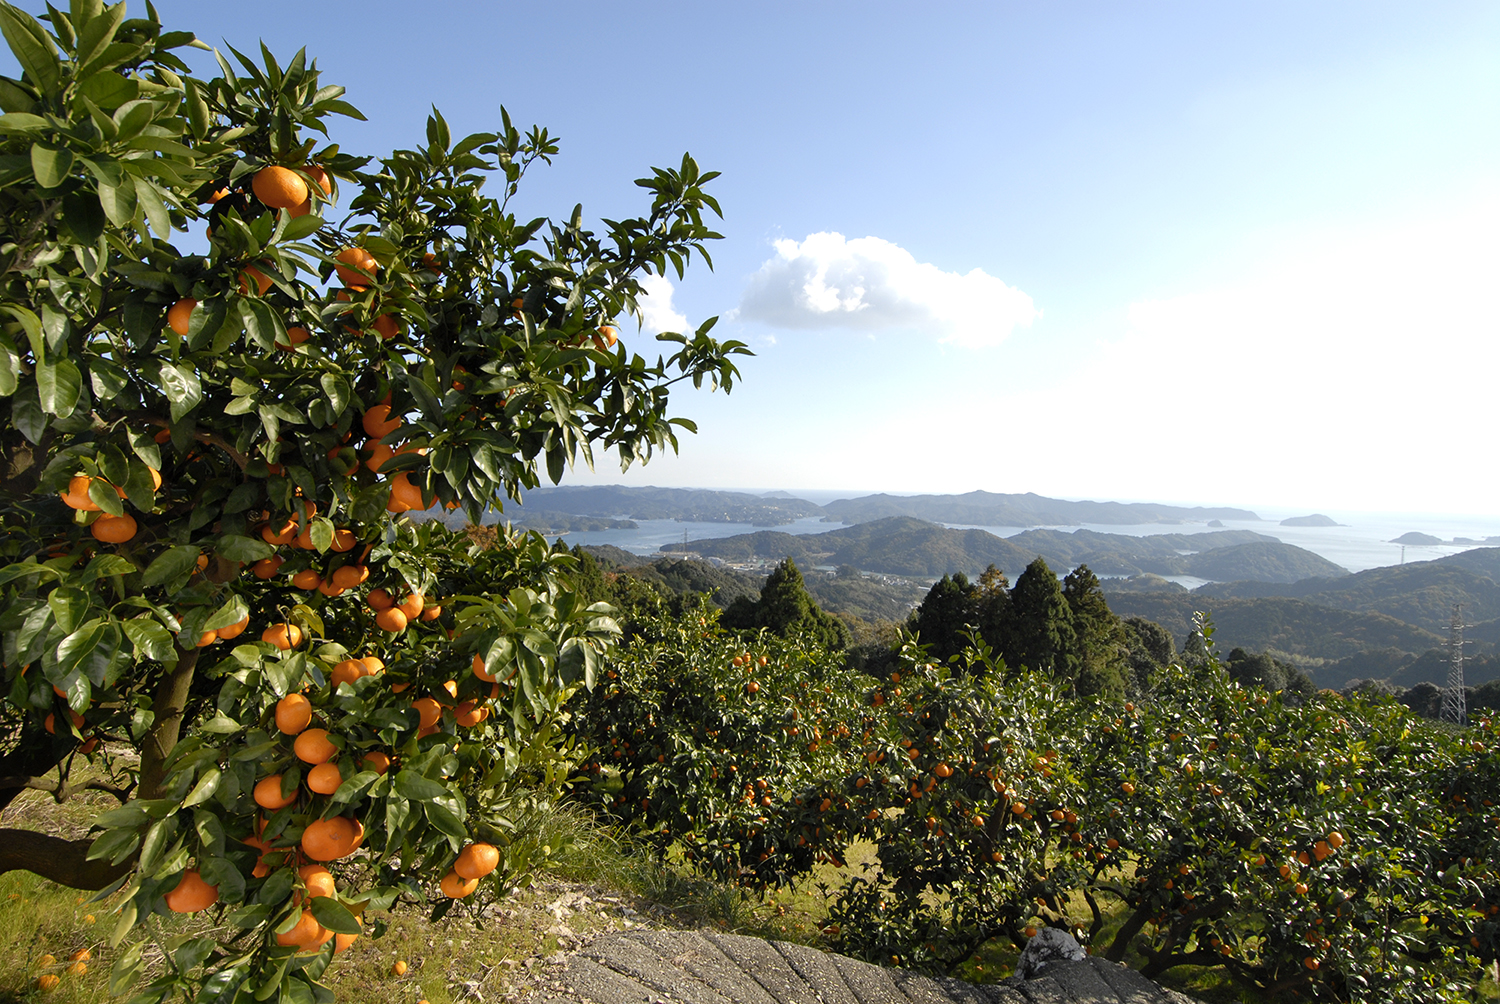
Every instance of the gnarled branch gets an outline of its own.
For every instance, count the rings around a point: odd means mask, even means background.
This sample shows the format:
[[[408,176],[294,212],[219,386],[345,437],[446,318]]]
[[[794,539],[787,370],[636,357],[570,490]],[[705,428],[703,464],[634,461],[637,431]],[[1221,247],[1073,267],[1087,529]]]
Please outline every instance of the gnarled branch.
[[[16,870],[26,870],[63,885],[86,890],[101,890],[134,868],[134,856],[116,866],[105,860],[86,860],[91,839],[67,840],[30,830],[18,829],[0,829],[0,873]]]
[[[52,795],[56,802],[63,802],[75,794],[85,791],[102,791],[111,795],[121,802],[125,802],[130,797],[130,788],[115,786],[99,780],[91,780],[79,783],[71,783],[67,780],[21,775],[0,776],[0,790],[17,789],[30,789],[44,791]]]

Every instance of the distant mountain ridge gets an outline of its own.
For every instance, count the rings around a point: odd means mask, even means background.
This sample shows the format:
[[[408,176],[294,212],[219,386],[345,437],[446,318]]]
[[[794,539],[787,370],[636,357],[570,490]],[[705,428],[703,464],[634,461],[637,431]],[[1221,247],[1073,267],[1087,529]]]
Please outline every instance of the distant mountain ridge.
[[[914,517],[894,516],[816,534],[795,535],[773,530],[660,546],[663,553],[691,552],[728,561],[776,561],[789,557],[803,564],[849,565],[866,572],[934,578],[957,571],[974,577],[992,563],[1014,580],[1037,555],[1063,573],[1082,563],[1103,575],[1147,573],[1206,576],[1207,570],[1232,570],[1237,578],[1265,577],[1278,583],[1315,576],[1345,575],[1345,570],[1310,552],[1248,531],[1226,531],[1141,537],[1085,531],[1032,530],[1005,539],[980,529],[952,529]]]
[[[612,486],[569,486],[536,488],[523,493],[521,506],[511,518],[519,518],[528,506],[543,510],[589,516],[655,520],[671,519],[683,521],[745,523],[760,526],[784,525],[806,517],[821,515],[824,511],[814,503],[785,495],[761,496],[746,493],[709,490]]]
[[[1222,520],[1260,521],[1260,517],[1252,511],[1225,507],[1181,507],[1152,503],[1131,503],[1059,500],[1032,494],[1006,494],[976,491],[963,494],[900,496],[881,494],[833,501],[823,506],[830,520],[854,524],[892,516],[908,516],[940,523],[1024,527],[1075,525],[1087,523],[1111,525],[1168,524]]]

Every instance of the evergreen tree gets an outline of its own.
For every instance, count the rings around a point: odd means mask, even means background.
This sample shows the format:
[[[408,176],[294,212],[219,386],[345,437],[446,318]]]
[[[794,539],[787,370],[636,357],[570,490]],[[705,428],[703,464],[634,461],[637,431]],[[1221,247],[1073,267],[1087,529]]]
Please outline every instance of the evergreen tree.
[[[1047,673],[1060,680],[1071,681],[1076,674],[1077,640],[1070,609],[1057,578],[1043,558],[1038,557],[1027,566],[1010,593],[1010,612],[1002,651],[1009,666]]]
[[[967,628],[978,628],[980,620],[980,590],[961,572],[951,576],[945,575],[933,586],[913,615],[911,622],[917,633],[919,642],[925,645],[933,658],[944,662],[964,648],[966,643],[965,632]]]
[[[1063,594],[1071,614],[1075,635],[1075,645],[1071,656],[1076,666],[1075,689],[1081,695],[1097,694],[1122,699],[1126,691],[1125,668],[1126,635],[1120,619],[1109,609],[1098,579],[1086,565],[1078,565],[1063,581]]]
[[[833,650],[843,650],[849,646],[851,637],[848,627],[840,620],[822,610],[806,591],[803,577],[792,559],[788,558],[775,568],[767,578],[758,602],[742,597],[732,602],[721,617],[721,624],[738,629],[766,629],[784,637],[799,631],[804,632],[818,643]]]

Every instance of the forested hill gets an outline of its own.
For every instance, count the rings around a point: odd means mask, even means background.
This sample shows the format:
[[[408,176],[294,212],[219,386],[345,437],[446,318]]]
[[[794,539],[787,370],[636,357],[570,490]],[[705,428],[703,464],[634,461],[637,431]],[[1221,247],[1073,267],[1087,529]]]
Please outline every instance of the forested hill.
[[[736,522],[762,526],[784,525],[806,517],[819,515],[824,511],[814,503],[780,494],[769,496],[710,490],[619,486],[593,486],[542,487],[523,492],[521,506],[511,518],[523,518],[527,508],[595,517],[621,517],[639,520],[658,520],[667,519],[703,522]]]
[[[1271,582],[1220,581],[1205,586],[1193,593],[1194,599],[1248,599],[1274,596],[1298,599],[1326,607],[1354,612],[1386,614],[1436,634],[1446,634],[1455,603],[1464,605],[1464,619],[1475,623],[1500,617],[1500,548],[1480,548],[1436,560],[1370,569],[1334,580],[1312,579],[1286,584]]]
[[[1344,570],[1312,553],[1245,530],[1141,537],[1084,531],[1035,530],[1004,539],[979,529],[950,529],[912,517],[890,517],[818,534],[800,535],[769,531],[662,546],[663,553],[691,552],[728,561],[776,561],[790,556],[802,565],[849,565],[867,572],[933,578],[958,571],[975,577],[992,563],[1014,579],[1038,555],[1060,570],[1087,564],[1099,575],[1126,575],[1144,572],[1222,578],[1262,578],[1286,582],[1314,575],[1344,575]]]
[[[1153,503],[1130,503],[1058,500],[1033,494],[1004,494],[976,491],[958,495],[895,496],[883,494],[834,501],[823,507],[831,521],[857,524],[894,516],[908,516],[941,523],[1025,527],[1077,525],[1086,523],[1114,525],[1199,523],[1215,519],[1251,521],[1260,520],[1254,512],[1235,508],[1179,507]]]
[[[1320,660],[1338,660],[1368,650],[1391,648],[1410,653],[1420,653],[1442,644],[1443,637],[1387,615],[1339,610],[1302,600],[1283,597],[1248,598],[1210,598],[1196,592],[1139,592],[1111,590],[1107,579],[1103,585],[1110,609],[1123,617],[1142,617],[1162,625],[1179,641],[1191,632],[1194,612],[1205,612],[1212,618],[1217,646],[1224,652],[1236,647],[1294,657],[1300,664],[1315,664]],[[1314,678],[1321,686],[1326,684],[1315,672]]]

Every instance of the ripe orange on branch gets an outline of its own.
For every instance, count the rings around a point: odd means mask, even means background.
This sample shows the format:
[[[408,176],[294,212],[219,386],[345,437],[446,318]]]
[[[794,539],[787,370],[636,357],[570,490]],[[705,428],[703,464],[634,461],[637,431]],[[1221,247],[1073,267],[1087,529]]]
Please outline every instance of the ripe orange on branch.
[[[206,909],[218,901],[218,888],[205,882],[197,870],[187,870],[183,875],[177,886],[165,896],[166,905],[174,912],[183,913],[193,913]]]
[[[308,199],[309,194],[306,182],[294,170],[276,165],[261,168],[252,179],[252,191],[263,204],[272,209],[290,209],[299,205]]]
[[[373,255],[363,248],[353,247],[345,247],[335,256],[337,277],[347,286],[365,286],[378,270],[378,265]],[[357,270],[363,270],[364,274]]]
[[[90,533],[100,542],[117,544],[127,542],[136,536],[138,529],[136,521],[132,516],[125,514],[118,516],[103,514],[90,525]]]
[[[183,298],[178,301],[168,310],[167,317],[168,324],[172,331],[181,336],[186,336],[189,331],[190,318],[193,310],[198,304],[197,300],[190,298]]]

